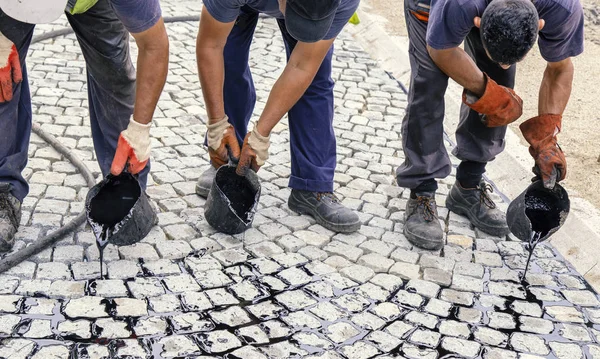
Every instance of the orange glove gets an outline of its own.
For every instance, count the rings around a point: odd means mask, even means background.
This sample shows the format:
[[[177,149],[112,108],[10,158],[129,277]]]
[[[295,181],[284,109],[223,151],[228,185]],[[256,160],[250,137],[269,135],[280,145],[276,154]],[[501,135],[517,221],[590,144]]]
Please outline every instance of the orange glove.
[[[553,189],[556,182],[563,180],[566,176],[567,168],[565,156],[558,144],[556,135],[560,132],[562,115],[552,114],[545,114],[530,119],[524,122],[519,126],[523,135],[530,145],[529,152],[535,160],[535,165],[533,172],[542,179],[545,187],[549,189]]]
[[[11,101],[13,96],[13,82],[19,84],[22,80],[22,75],[18,52],[15,45],[0,32],[0,84],[1,88],[0,95],[0,103]]]
[[[241,176],[245,176],[249,168],[257,172],[269,157],[268,151],[270,144],[270,135],[265,137],[258,133],[256,124],[253,131],[247,134],[244,141],[239,162],[236,169],[236,173]]]
[[[212,165],[217,169],[222,166],[228,163],[230,158],[236,161],[239,159],[240,153],[240,147],[233,126],[228,122],[228,118],[226,115],[224,118],[214,123],[207,125],[207,138],[208,150]]]
[[[129,165],[128,171],[132,174],[136,174],[144,169],[148,161],[150,154],[150,133],[151,123],[147,124],[142,124],[135,121],[132,117],[126,130],[122,131],[119,137],[117,148],[111,167],[111,173],[114,175],[120,175],[128,161]]]
[[[483,115],[482,120],[487,127],[496,127],[505,126],[517,120],[522,114],[522,100],[512,89],[499,85],[486,74],[484,73],[486,81],[486,86],[485,91],[482,97],[478,99],[469,91],[465,89],[463,92],[463,102],[473,110]]]

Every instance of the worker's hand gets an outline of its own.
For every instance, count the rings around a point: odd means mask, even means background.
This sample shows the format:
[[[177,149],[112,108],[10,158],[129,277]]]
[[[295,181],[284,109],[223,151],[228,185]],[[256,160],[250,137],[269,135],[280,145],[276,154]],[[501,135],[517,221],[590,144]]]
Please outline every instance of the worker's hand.
[[[479,98],[469,91],[465,89],[463,92],[463,102],[473,110],[483,115],[482,120],[487,127],[496,127],[505,126],[517,120],[522,114],[522,100],[512,89],[499,85],[492,79],[488,75],[484,73],[486,81],[486,86],[484,94]]]
[[[0,85],[1,89],[0,94],[0,103],[11,101],[13,96],[13,83],[20,83],[22,80],[22,75],[18,52],[15,45],[0,32]]]
[[[126,130],[122,131],[119,137],[116,152],[111,167],[111,173],[114,175],[120,175],[128,161],[129,163],[128,171],[132,174],[136,174],[144,169],[148,161],[150,154],[150,133],[151,123],[147,124],[142,124],[135,121],[132,117]]]
[[[535,165],[533,171],[543,182],[545,187],[549,189],[554,189],[555,183],[562,180],[566,177],[567,169],[566,160],[564,154],[558,145],[556,135],[561,131],[561,115],[549,114],[545,114],[530,119],[522,123],[520,126],[521,131],[527,141],[530,145],[529,151],[535,161]]]
[[[226,115],[224,118],[214,123],[207,125],[207,136],[208,150],[212,165],[217,169],[222,166],[228,163],[230,158],[235,162],[239,159],[240,153],[240,147],[233,126],[228,122],[228,118]]]
[[[253,131],[247,134],[244,141],[239,162],[236,169],[236,173],[241,176],[245,176],[249,168],[257,172],[269,157],[268,151],[270,144],[270,136],[263,136],[258,133],[256,124]]]

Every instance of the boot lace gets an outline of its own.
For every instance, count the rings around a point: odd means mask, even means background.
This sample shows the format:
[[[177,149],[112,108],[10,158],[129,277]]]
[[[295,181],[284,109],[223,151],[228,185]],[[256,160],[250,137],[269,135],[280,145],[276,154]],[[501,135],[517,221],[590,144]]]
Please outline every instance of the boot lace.
[[[13,226],[17,227],[19,223],[16,211],[10,199],[10,184],[2,183],[0,186],[0,218],[6,216],[1,212],[5,212],[11,222]]]
[[[479,186],[480,196],[480,204],[484,205],[491,209],[497,208],[496,207],[496,205],[489,195],[489,193],[493,193],[493,187],[489,184],[486,183],[485,185],[481,185]]]
[[[316,195],[317,200],[320,201],[324,198],[328,198],[334,203],[338,203],[340,202],[337,196],[332,192],[318,192]]]
[[[433,198],[432,197],[422,196],[417,196],[417,203],[418,207],[423,207],[423,216],[425,220],[429,222],[434,220],[437,217],[435,211],[433,207],[434,203],[435,203]]]

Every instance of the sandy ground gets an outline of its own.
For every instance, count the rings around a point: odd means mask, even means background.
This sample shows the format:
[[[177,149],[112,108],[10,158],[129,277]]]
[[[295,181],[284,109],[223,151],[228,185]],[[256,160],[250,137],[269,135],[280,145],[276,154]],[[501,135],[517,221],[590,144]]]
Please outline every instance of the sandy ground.
[[[600,79],[600,65],[597,61],[600,57],[600,0],[581,0],[585,11],[585,48],[583,54],[573,59],[575,74],[571,98],[563,116],[563,128],[559,138],[559,143],[566,154],[568,163],[568,175],[564,184],[573,195],[578,195],[592,202],[596,207],[600,207],[600,148],[598,144],[600,121],[600,93],[598,83]],[[545,67],[545,63],[536,47],[526,59],[517,65],[517,83],[515,89],[524,101],[524,114],[519,123],[537,114],[538,91]],[[393,38],[403,43],[407,42],[402,0],[363,0],[363,8],[371,14],[381,17],[385,29]],[[520,134],[517,123],[513,125],[516,133]]]

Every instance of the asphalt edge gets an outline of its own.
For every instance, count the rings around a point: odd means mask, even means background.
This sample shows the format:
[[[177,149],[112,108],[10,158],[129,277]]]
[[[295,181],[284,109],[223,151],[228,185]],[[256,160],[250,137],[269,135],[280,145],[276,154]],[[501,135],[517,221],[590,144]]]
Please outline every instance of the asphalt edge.
[[[600,210],[577,194],[574,190],[568,189],[571,201],[571,211],[563,227],[549,241],[567,261],[581,274],[596,291],[600,292]],[[378,17],[370,14],[367,7],[361,3],[358,12],[360,24],[347,26],[346,30],[383,68],[397,79],[402,87],[408,88],[410,80],[410,64],[407,47],[392,38],[380,24]],[[513,126],[507,129],[505,151],[487,166],[486,176],[492,179],[497,188],[501,188],[504,195],[510,199],[517,197],[530,183],[532,176],[531,169],[532,163],[527,146],[522,143]],[[453,135],[458,122],[461,100],[462,88],[451,80],[446,95],[446,115],[444,127],[449,136]]]

